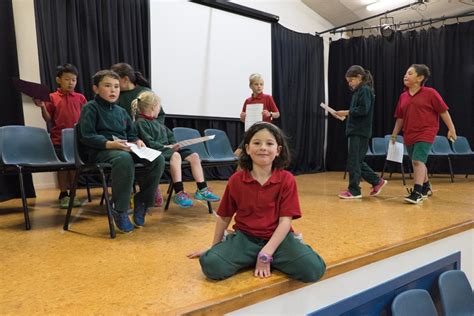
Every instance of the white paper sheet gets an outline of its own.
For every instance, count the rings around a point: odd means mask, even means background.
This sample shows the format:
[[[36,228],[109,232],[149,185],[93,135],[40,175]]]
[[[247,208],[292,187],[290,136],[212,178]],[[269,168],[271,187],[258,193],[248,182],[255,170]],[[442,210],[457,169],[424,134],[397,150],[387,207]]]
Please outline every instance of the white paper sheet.
[[[179,147],[183,147],[203,142],[214,139],[215,137],[215,135],[207,135],[209,136],[206,136],[190,139],[185,140],[175,143],[181,146]],[[171,145],[170,147],[172,147]]]
[[[149,160],[150,161],[154,161],[160,154],[161,156],[161,151],[157,150],[147,147],[143,147],[139,148],[136,144],[132,143],[126,143],[137,156],[143,159]]]
[[[147,147],[143,147],[139,148],[136,144],[132,143],[126,142],[126,145],[130,147],[131,151],[137,155],[139,157],[146,160],[153,161],[160,155],[161,155],[161,151],[157,150]],[[115,136],[113,136],[113,140],[118,140],[120,139]]]
[[[330,113],[335,115],[336,118],[342,121],[346,120],[345,119],[345,117],[337,115],[335,110],[324,103],[322,101],[320,104],[321,107]]]
[[[404,148],[403,144],[399,142],[395,142],[395,144],[393,144],[391,140],[389,143],[387,155],[387,160],[397,162],[401,164],[403,160]]]
[[[246,131],[254,124],[263,120],[263,113],[262,115],[263,109],[263,104],[248,104],[246,108],[245,127],[245,131]]]

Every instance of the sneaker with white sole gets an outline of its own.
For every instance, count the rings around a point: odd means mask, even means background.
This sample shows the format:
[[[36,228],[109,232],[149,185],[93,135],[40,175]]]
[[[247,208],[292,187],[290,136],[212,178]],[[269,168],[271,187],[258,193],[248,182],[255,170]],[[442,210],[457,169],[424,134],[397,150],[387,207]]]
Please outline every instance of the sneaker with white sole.
[[[342,199],[361,199],[362,197],[362,195],[361,194],[357,195],[353,195],[350,191],[343,191],[337,196]]]
[[[411,189],[407,189],[407,190],[409,194],[408,196],[404,198],[404,201],[412,204],[418,204],[422,202],[423,200],[423,196],[421,193],[410,188]]]
[[[369,194],[371,196],[376,196],[380,193],[382,189],[388,182],[389,181],[382,179],[384,178],[380,178],[380,180],[378,184],[372,187],[372,189]]]

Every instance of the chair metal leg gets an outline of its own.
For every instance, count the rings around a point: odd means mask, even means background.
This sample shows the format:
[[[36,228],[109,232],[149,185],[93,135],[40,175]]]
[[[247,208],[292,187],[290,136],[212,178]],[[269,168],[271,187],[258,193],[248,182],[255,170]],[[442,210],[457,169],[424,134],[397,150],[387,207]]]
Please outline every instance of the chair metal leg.
[[[212,207],[211,202],[207,201],[208,211],[210,215],[211,213],[212,215],[213,211]]]
[[[86,188],[88,200],[88,202],[89,202],[93,201],[91,200],[90,187],[89,183],[86,177]]]
[[[384,165],[381,173],[380,178],[384,178],[383,177],[387,164],[387,160],[385,159]]]
[[[450,172],[451,182],[454,182],[454,176],[452,166],[450,157],[448,155],[448,160]]]
[[[110,235],[111,239],[116,237],[115,227],[114,226],[112,213],[112,209],[109,197],[108,190],[107,181],[106,177],[102,168],[99,169],[101,175],[104,193],[105,197],[107,213],[109,225]]]
[[[170,202],[172,197],[173,191],[173,187],[171,179],[167,190],[167,197],[165,205],[165,209],[163,210],[167,211],[169,207]]]
[[[25,223],[25,227],[26,231],[31,229],[31,225],[29,217],[29,213],[27,203],[26,195],[24,187],[24,182],[23,180],[22,167],[17,165],[18,171],[20,186],[22,200],[24,215]]]
[[[406,184],[404,171],[403,160],[401,164],[400,163],[402,176],[403,185],[405,186]]]
[[[78,169],[75,174],[74,181],[71,189],[70,190],[70,196],[68,208],[66,215],[65,221],[63,227],[64,230],[68,230],[69,223],[72,210],[73,206],[73,202],[75,197],[79,179],[79,175],[80,173]]]

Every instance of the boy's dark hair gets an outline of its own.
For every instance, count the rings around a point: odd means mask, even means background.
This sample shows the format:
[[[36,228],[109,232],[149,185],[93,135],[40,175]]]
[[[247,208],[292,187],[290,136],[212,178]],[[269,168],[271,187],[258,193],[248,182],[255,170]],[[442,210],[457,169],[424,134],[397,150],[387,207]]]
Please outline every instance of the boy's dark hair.
[[[60,65],[57,67],[56,72],[56,77],[60,77],[65,73],[71,73],[77,76],[78,76],[78,71],[76,67],[73,64],[67,63],[66,64]]]
[[[110,77],[118,80],[120,79],[119,75],[115,72],[111,70],[105,69],[107,70],[101,70],[94,74],[92,78],[93,82],[93,85],[98,86],[99,86],[99,83],[106,77]]]
[[[421,86],[425,86],[424,85],[430,76],[431,75],[430,70],[428,66],[424,64],[413,64],[408,68],[414,68],[418,76],[424,76],[424,78],[422,82],[421,81]]]
[[[245,134],[241,153],[239,157],[239,164],[242,169],[252,171],[253,165],[251,157],[247,154],[245,146],[249,144],[253,136],[258,132],[263,129],[267,130],[274,136],[278,146],[282,146],[279,154],[274,160],[272,165],[272,169],[282,169],[288,166],[290,162],[290,153],[287,142],[286,137],[282,130],[275,125],[267,122],[260,122],[256,123],[249,128]]]
[[[349,68],[346,72],[345,77],[348,78],[357,77],[359,74],[362,78],[362,83],[364,83],[368,85],[373,91],[374,88],[373,77],[369,70],[364,69],[362,66],[358,65],[353,65],[349,67]]]
[[[131,65],[130,65],[126,63],[119,63],[112,65],[111,69],[115,72],[120,76],[120,78],[127,76],[132,83],[138,85],[146,87],[151,89],[151,86],[147,79],[139,72],[134,70]]]

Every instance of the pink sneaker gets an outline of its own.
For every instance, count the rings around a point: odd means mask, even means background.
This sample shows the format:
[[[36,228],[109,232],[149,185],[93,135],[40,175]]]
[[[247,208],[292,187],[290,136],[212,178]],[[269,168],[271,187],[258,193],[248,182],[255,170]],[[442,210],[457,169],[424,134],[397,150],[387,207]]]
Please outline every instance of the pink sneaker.
[[[345,191],[341,192],[338,196],[342,199],[361,199],[362,197],[361,193],[360,195],[353,195],[349,192],[351,191]]]
[[[372,196],[376,196],[380,193],[382,189],[388,182],[388,181],[381,178],[378,184],[372,187],[372,189],[369,195]]]
[[[159,187],[158,187],[155,194],[155,207],[161,207],[163,204],[163,198],[160,190]]]

